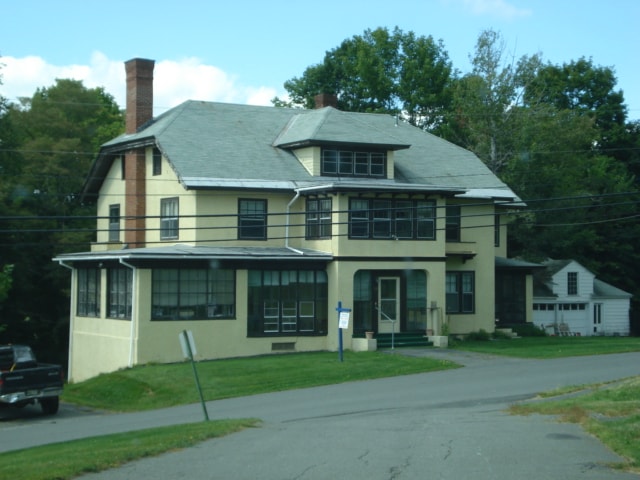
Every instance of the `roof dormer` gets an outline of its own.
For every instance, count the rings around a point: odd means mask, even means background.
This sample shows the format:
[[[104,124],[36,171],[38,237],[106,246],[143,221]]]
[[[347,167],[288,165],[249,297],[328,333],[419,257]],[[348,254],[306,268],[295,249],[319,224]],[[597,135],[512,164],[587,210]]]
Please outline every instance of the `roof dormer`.
[[[359,177],[388,179],[393,177],[393,151],[410,148],[410,145],[401,142],[390,132],[373,128],[364,128],[354,115],[340,111],[332,107],[326,107],[320,109],[308,111],[295,115],[281,132],[273,143],[275,147],[291,150],[309,173],[316,176]],[[389,127],[393,128],[395,119],[389,116]]]

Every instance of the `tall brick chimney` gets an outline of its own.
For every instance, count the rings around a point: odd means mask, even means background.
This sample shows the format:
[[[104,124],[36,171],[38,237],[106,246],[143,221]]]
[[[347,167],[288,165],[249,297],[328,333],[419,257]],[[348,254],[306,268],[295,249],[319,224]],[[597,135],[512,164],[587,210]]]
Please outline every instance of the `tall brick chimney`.
[[[145,59],[136,58],[125,62],[126,78],[126,133],[128,134],[136,132],[138,128],[153,118],[153,79],[154,61]]]
[[[125,171],[125,242],[131,248],[144,247],[146,242],[146,157],[144,148],[139,148],[126,151],[124,159],[125,163]],[[125,130],[127,134],[135,134],[141,126],[153,119],[153,77],[154,61],[136,58],[125,62],[126,78],[126,123]]]

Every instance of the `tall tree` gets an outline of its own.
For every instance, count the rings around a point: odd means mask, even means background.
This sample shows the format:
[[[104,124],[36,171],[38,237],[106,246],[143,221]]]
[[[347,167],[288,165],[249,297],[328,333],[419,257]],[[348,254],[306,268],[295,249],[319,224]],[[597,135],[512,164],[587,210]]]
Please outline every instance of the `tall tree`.
[[[432,37],[417,37],[413,32],[405,33],[397,27],[392,31],[382,28],[365,31],[363,35],[357,35],[342,42],[340,46],[326,53],[323,62],[307,68],[301,77],[289,80],[284,84],[291,101],[285,102],[276,97],[273,104],[309,108],[314,108],[314,97],[320,93],[336,94],[338,101],[338,108],[348,111],[402,114],[413,124],[430,128],[438,124],[443,110],[448,106],[450,99],[449,88],[452,75],[452,66],[441,40],[436,42]]]
[[[506,45],[500,33],[493,30],[486,30],[479,35],[474,53],[470,58],[472,71],[457,80],[453,93],[453,106],[446,123],[438,132],[446,138],[476,153],[494,173],[500,173],[516,155],[514,140],[518,137],[519,118],[522,114],[522,89],[534,75],[540,64],[540,58],[537,54],[531,57],[524,56],[517,61],[507,54]]]
[[[124,116],[112,97],[101,88],[88,89],[77,80],[57,80],[55,85],[37,90],[31,98],[21,99],[20,104],[9,104],[0,121],[11,126],[13,147],[0,161],[0,165],[8,174],[0,176],[0,265],[14,264],[11,295],[4,302],[3,315],[7,327],[0,337],[0,341],[28,342],[40,351],[44,357],[64,362],[66,358],[65,345],[67,339],[68,305],[68,273],[50,260],[55,254],[80,248],[89,244],[95,223],[86,219],[94,213],[78,203],[77,198],[99,145],[124,130]]]
[[[582,58],[559,66],[548,64],[540,68],[536,76],[527,86],[525,93],[525,102],[530,105],[542,102],[553,105],[559,110],[570,110],[593,118],[600,137],[596,146],[601,152],[614,155],[617,142],[624,136],[625,124],[627,113],[623,92],[615,87],[617,80],[612,68],[608,67],[595,66],[590,59]]]

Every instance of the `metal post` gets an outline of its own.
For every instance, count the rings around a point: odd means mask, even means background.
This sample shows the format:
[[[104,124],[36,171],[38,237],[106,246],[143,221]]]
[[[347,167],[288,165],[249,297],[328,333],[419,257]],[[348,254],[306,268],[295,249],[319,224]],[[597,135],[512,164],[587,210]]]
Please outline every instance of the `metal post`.
[[[183,335],[188,352],[194,374],[196,385],[198,390],[203,411],[205,419],[205,421],[209,421],[209,417],[203,395],[193,356],[193,354],[187,331],[183,330]]]

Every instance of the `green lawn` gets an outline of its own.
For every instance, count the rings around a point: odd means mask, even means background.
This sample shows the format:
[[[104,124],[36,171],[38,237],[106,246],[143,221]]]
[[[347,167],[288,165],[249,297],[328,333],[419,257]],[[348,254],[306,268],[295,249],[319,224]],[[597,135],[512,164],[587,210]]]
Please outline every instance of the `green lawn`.
[[[205,400],[211,400],[323,385],[426,372],[459,367],[451,362],[379,352],[364,352],[354,353],[346,350],[343,362],[339,362],[337,353],[324,352],[288,354],[198,362],[196,366]],[[199,398],[191,364],[185,363],[141,366],[99,376],[80,383],[66,385],[62,401],[96,408],[117,411],[146,410],[199,402]]]
[[[109,435],[53,444],[0,454],[0,478],[5,479],[46,480],[64,480],[71,479],[83,474],[98,472],[119,466],[131,461],[189,447],[211,438],[222,436],[250,427],[258,425],[260,421],[253,419],[213,421],[166,427]]]
[[[514,339],[497,339],[485,341],[457,341],[452,348],[476,352],[524,358],[557,358],[571,356],[579,356],[600,354],[623,353],[627,352],[640,351],[640,337],[522,337]]]

